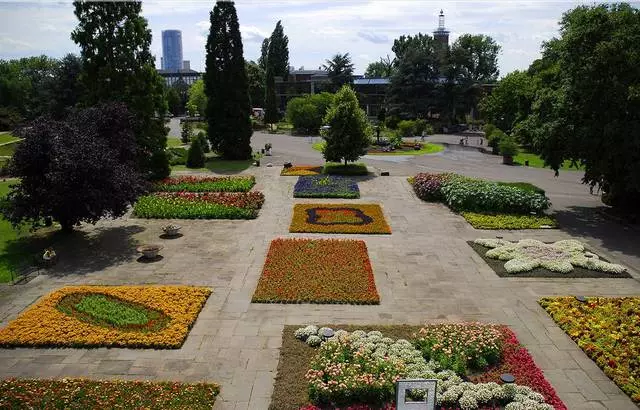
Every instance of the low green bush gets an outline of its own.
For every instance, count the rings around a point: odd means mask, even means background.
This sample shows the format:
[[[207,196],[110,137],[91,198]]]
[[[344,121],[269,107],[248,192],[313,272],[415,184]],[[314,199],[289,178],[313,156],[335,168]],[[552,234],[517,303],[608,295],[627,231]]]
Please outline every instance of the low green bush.
[[[187,157],[186,166],[189,168],[200,168],[204,167],[205,161],[205,157],[201,138],[195,137],[189,148]]]
[[[195,201],[178,198],[165,198],[153,195],[140,197],[134,206],[134,214],[139,217],[143,218],[172,219],[255,219],[258,214],[258,209],[248,208],[244,208],[222,205],[217,203],[202,201]]]
[[[522,229],[539,229],[545,227],[553,228],[557,227],[556,220],[546,215],[540,216],[535,215],[491,214],[485,214],[469,212],[464,212],[460,214],[476,229],[505,229],[509,230]]]
[[[404,138],[410,138],[414,136],[416,127],[416,122],[411,120],[402,120],[404,121],[400,121],[397,125],[399,135]]]
[[[170,166],[181,165],[185,165],[187,160],[187,149],[179,147],[174,147],[170,148],[167,148],[166,151]]]
[[[510,213],[519,214],[540,213],[548,208],[550,204],[547,198],[543,195],[513,186],[500,185],[494,182],[479,180],[471,180],[464,178],[453,178],[444,183],[441,189],[445,199],[445,203],[453,210],[457,212],[467,211],[480,212]]]
[[[516,187],[522,189],[544,195],[545,191],[537,186],[530,183],[524,182],[498,182],[499,185],[510,186]]]
[[[516,156],[519,152],[519,145],[512,136],[505,136],[499,140],[498,146],[500,154],[504,156]]]
[[[336,175],[347,175],[352,176],[363,175],[367,175],[368,171],[366,165],[362,163],[354,163],[345,165],[340,163],[326,163],[323,169],[323,174]]]

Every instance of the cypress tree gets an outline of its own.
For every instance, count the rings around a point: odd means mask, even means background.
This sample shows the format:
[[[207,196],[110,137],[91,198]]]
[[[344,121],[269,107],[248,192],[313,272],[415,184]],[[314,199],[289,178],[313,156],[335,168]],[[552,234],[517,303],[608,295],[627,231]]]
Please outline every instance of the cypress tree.
[[[206,46],[206,68],[204,77],[205,93],[208,98],[206,113],[208,124],[208,135],[212,149],[220,154],[224,159],[249,159],[253,156],[250,144],[252,132],[250,117],[250,104],[248,88],[248,81],[243,54],[243,48],[237,15],[234,3],[229,1],[217,1],[213,10],[210,14],[211,27]]]
[[[278,110],[277,105],[277,99],[275,89],[275,80],[274,71],[272,67],[268,65],[266,76],[265,110],[264,121],[265,124],[273,124],[278,122],[279,118]]]
[[[194,138],[188,151],[187,156],[186,166],[189,168],[200,168],[204,167],[205,161],[205,157],[203,149],[200,138]]]
[[[289,73],[289,61],[288,38],[284,33],[281,21],[278,21],[274,30],[269,40],[268,55],[268,64],[273,68],[274,76],[280,76],[286,80]]]

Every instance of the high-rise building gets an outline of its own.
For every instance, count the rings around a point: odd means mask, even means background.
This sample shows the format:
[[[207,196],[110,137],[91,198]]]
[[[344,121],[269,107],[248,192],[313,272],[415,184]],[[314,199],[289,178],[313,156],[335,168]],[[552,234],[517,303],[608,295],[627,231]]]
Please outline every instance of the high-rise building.
[[[182,36],[180,30],[162,30],[162,51],[163,49],[162,65],[161,69],[166,70],[181,70],[183,66]]]

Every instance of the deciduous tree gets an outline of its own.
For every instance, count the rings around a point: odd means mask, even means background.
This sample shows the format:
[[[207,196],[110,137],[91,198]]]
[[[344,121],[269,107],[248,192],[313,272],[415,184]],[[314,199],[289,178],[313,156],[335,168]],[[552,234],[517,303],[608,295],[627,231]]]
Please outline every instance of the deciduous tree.
[[[112,103],[83,110],[71,116],[64,122],[39,118],[18,133],[25,138],[15,151],[11,165],[11,173],[20,178],[20,183],[11,189],[2,207],[3,216],[15,225],[29,221],[35,226],[49,218],[58,221],[64,231],[70,231],[81,222],[95,223],[102,217],[118,217],[124,214],[129,206],[144,189],[144,181],[137,169],[135,136],[133,131],[134,119],[123,103]]]
[[[328,72],[328,76],[335,90],[346,84],[351,84],[353,81],[353,77],[354,65],[351,60],[349,53],[344,54],[336,54],[323,65],[323,68]]]

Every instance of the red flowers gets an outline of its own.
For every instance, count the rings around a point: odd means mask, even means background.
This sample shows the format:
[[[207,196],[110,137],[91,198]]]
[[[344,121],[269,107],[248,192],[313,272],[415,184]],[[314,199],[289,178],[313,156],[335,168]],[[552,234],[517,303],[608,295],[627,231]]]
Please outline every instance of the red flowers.
[[[201,192],[160,192],[155,194],[155,196],[168,199],[177,198],[192,201],[198,201],[216,203],[221,205],[232,206],[241,208],[260,209],[264,201],[264,194],[260,192],[254,191],[252,192]]]
[[[262,274],[252,300],[258,303],[330,303],[379,304],[379,299],[367,251],[364,241],[348,240],[277,239],[272,241]]]

